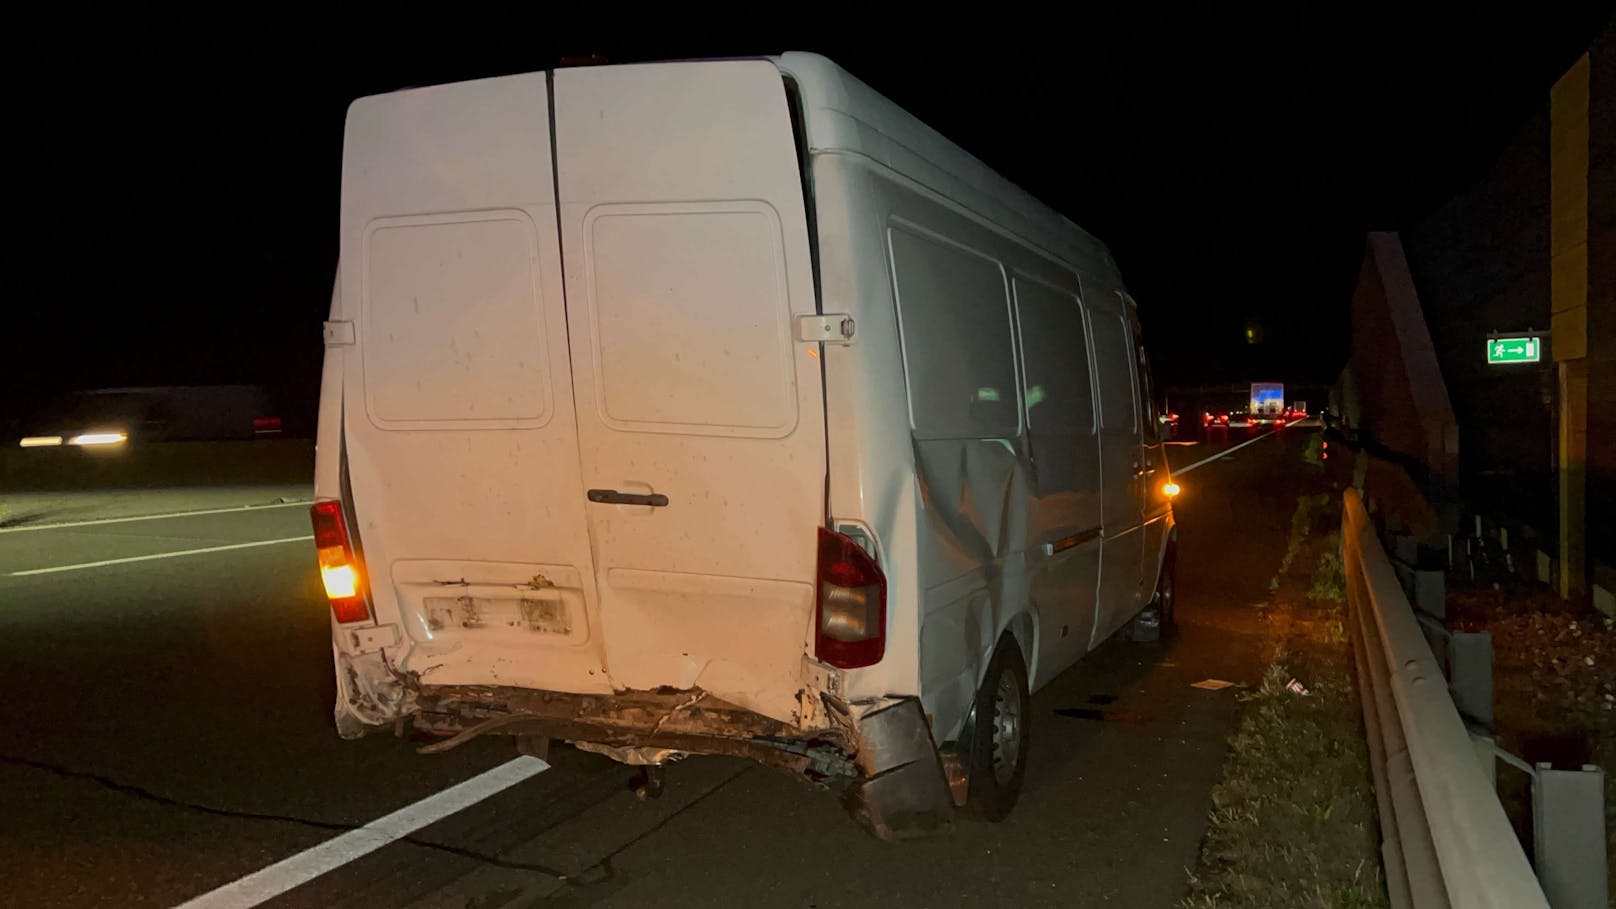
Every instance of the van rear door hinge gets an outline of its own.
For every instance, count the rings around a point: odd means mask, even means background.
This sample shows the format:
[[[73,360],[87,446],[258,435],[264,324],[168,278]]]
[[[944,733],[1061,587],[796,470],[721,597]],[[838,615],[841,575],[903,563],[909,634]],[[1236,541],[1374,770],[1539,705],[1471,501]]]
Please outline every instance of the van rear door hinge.
[[[355,331],[353,321],[325,321],[324,326],[324,342],[326,347],[350,346],[355,343]]]
[[[849,314],[800,315],[795,322],[796,340],[804,342],[825,342],[847,344],[853,339],[855,332],[855,321]]]

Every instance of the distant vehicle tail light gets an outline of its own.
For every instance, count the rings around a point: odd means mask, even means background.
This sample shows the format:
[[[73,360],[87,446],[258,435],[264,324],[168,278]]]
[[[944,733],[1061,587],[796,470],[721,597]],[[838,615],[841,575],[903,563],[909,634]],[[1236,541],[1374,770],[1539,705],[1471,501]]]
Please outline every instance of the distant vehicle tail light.
[[[820,661],[845,669],[871,666],[883,658],[886,632],[886,578],[875,560],[850,537],[821,527],[818,531],[816,626],[815,653]]]
[[[260,417],[253,420],[254,433],[258,436],[279,436],[282,431],[282,420],[278,417]]]
[[[1229,422],[1229,415],[1225,414],[1219,414],[1218,421],[1225,424]]]
[[[346,521],[339,502],[334,500],[319,500],[310,509],[322,582],[334,616],[339,623],[366,621],[371,617],[364,580],[348,533]]]
[[[1213,419],[1213,415],[1208,412],[1203,413],[1203,423],[1210,423]]]

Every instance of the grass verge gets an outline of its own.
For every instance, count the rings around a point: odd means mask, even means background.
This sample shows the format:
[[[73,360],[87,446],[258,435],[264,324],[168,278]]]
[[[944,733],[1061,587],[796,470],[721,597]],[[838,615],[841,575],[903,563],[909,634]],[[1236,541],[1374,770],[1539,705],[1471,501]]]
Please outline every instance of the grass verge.
[[[1300,496],[1284,564],[1275,579],[1273,601],[1265,612],[1269,664],[1259,685],[1244,697],[1245,705],[1221,782],[1213,791],[1214,808],[1197,866],[1191,873],[1186,909],[1216,907],[1352,909],[1387,905],[1380,856],[1378,823],[1361,711],[1352,676],[1350,645],[1346,636],[1339,544],[1340,499],[1326,494]],[[1292,690],[1293,679],[1307,690],[1305,695]]]

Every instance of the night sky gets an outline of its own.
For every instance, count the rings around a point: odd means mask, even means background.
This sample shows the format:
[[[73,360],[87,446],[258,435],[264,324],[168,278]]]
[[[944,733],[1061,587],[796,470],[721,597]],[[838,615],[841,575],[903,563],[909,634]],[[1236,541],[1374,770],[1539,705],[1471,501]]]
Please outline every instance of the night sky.
[[[1609,14],[1608,5],[1536,4],[1514,15],[1464,19],[1439,10],[1297,3],[1289,12],[1229,12],[1207,3],[1174,15],[1099,11],[1084,4],[1058,15],[984,4],[995,24],[930,12],[876,14],[815,4],[750,5],[699,14],[613,4],[576,21],[555,20],[542,3],[468,13],[348,7],[336,12],[267,7],[254,14],[127,13],[10,24],[10,192],[16,217],[0,375],[0,405],[12,413],[43,394],[77,387],[246,381],[269,385],[290,421],[313,413],[323,321],[335,266],[341,132],[346,103],[358,96],[397,88],[547,68],[564,55],[600,54],[612,61],[821,51],[1110,244],[1140,305],[1149,347],[1164,385],[1243,380],[1331,381],[1345,357],[1344,328],[1364,230],[1403,228],[1482,174]],[[1263,344],[1244,344],[1247,324],[1262,326]]]

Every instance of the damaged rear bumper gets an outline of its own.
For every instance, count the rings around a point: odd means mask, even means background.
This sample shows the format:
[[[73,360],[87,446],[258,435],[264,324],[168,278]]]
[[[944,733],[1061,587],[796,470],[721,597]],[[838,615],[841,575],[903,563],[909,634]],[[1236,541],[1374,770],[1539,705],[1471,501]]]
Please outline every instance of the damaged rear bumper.
[[[902,839],[941,832],[952,826],[954,802],[919,699],[910,697],[844,702],[826,696],[828,724],[806,730],[726,703],[700,690],[627,691],[605,696],[486,686],[421,686],[414,694],[415,726],[449,737],[422,750],[440,751],[485,734],[529,735],[566,740],[625,761],[660,760],[674,753],[735,755],[783,770],[809,782],[840,790],[845,807],[863,826],[882,839]]]

